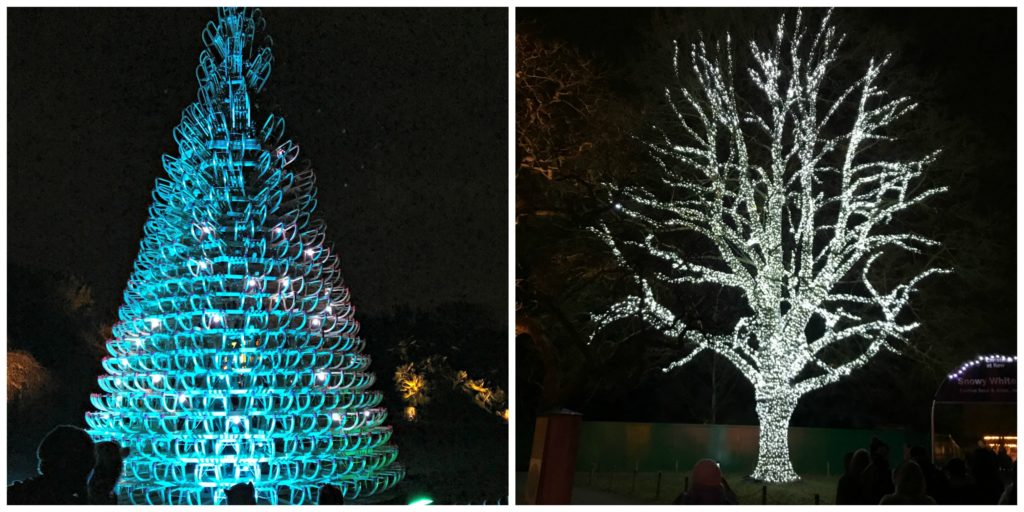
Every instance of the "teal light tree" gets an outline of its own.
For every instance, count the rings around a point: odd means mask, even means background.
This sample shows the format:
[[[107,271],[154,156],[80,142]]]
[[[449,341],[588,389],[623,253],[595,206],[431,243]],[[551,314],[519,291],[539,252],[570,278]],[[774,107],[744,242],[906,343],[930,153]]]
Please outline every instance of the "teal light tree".
[[[174,133],[181,156],[163,156],[167,178],[158,178],[141,246],[105,359],[99,385],[104,392],[91,397],[96,410],[86,416],[94,440],[114,440],[131,449],[120,486],[121,499],[132,504],[223,504],[226,489],[238,483],[253,482],[259,503],[316,503],[321,484],[337,484],[349,499],[368,496],[394,486],[403,477],[379,392],[368,390],[374,382],[347,289],[342,282],[338,258],[326,240],[324,223],[312,218],[317,199],[312,172],[291,170],[299,149],[291,140],[282,141],[284,119],[270,115],[261,124],[254,121],[250,98],[265,86],[271,69],[270,41],[255,43],[265,23],[258,10],[220,9],[216,23],[210,22],[202,34],[204,45],[197,70],[198,100],[186,108]]]

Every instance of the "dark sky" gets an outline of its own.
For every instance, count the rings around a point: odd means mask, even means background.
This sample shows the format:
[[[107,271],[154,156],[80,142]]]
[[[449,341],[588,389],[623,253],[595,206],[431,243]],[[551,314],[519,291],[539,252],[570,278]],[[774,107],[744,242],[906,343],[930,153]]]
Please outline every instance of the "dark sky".
[[[911,123],[939,119],[953,135],[941,133],[928,142],[945,150],[928,175],[934,185],[946,185],[950,191],[931,201],[932,205],[955,207],[953,212],[934,211],[934,218],[917,225],[961,255],[980,258],[984,263],[971,262],[984,276],[964,276],[967,285],[983,286],[997,280],[1007,284],[996,294],[989,293],[964,306],[984,310],[975,321],[997,309],[1003,313],[996,328],[986,321],[986,336],[997,335],[1002,339],[992,342],[1013,351],[1016,346],[1015,308],[1015,286],[1017,97],[1016,68],[1016,10],[1009,8],[836,8],[831,19],[848,38],[842,49],[853,56],[848,64],[865,66],[868,57],[893,54],[884,76],[892,78],[891,92],[912,96],[919,108],[907,118]],[[663,84],[652,78],[670,68],[670,54],[663,40],[695,38],[699,29],[710,42],[724,37],[725,31],[746,36],[751,30],[772,32],[783,10],[792,18],[793,9],[762,8],[758,9],[698,8],[655,9],[645,8],[536,8],[517,10],[518,29],[545,40],[558,40],[577,48],[596,63],[623,101],[644,104],[643,96],[660,95]],[[805,16],[815,24],[825,9],[805,9]],[[984,226],[983,230],[969,230],[971,224]],[[900,124],[900,130],[917,128]],[[744,47],[736,55],[750,53]]]
[[[1016,10],[1007,8],[877,9],[836,9],[832,19],[848,37],[844,52],[856,48],[850,61],[889,51],[894,53],[887,77],[894,77],[894,91],[911,95],[921,105],[903,127],[935,136],[926,142],[947,149],[931,171],[932,185],[947,185],[950,190],[909,215],[916,229],[943,242],[937,258],[957,272],[924,285],[911,304],[922,323],[916,339],[942,343],[942,353],[919,354],[868,365],[844,383],[826,389],[802,401],[793,424],[843,425],[852,416],[876,417],[904,425],[927,424],[927,407],[944,367],[984,353],[1017,353],[1016,289],[1017,99]],[[542,40],[561,41],[592,59],[620,101],[640,109],[653,102],[645,98],[659,95],[671,62],[668,40],[694,38],[698,29],[710,40],[724,39],[726,29],[734,36],[745,31],[773,31],[780,9],[685,8],[681,9],[616,8],[598,9],[537,8],[517,10],[517,30]],[[698,421],[679,407],[681,389],[687,389],[688,374],[696,372],[693,362],[684,372],[626,383],[621,391],[594,400],[583,412],[593,419],[648,421]],[[718,417],[718,422],[748,422],[753,409],[751,403],[731,418]],[[879,402],[863,399],[881,387],[891,391],[891,400]],[[917,374],[912,382],[906,374],[925,367],[934,368],[935,376]],[[518,396],[522,399],[530,390],[520,381]],[[520,378],[525,363],[519,358]]]
[[[286,117],[286,135],[301,146],[299,160],[309,159],[317,178],[319,205],[315,214],[326,221],[328,240],[333,241],[357,309],[383,314],[398,305],[428,308],[451,300],[482,304],[504,323],[507,304],[507,104],[507,10],[501,9],[263,9],[276,60],[266,89],[256,98],[258,123],[270,112]],[[215,9],[93,9],[8,9],[8,242],[10,263],[71,271],[92,285],[98,306],[112,313],[119,304],[138,249],[155,179],[164,175],[161,154],[178,154],[171,134],[183,110],[197,95],[195,69],[202,46],[200,35],[207,21],[215,19]]]

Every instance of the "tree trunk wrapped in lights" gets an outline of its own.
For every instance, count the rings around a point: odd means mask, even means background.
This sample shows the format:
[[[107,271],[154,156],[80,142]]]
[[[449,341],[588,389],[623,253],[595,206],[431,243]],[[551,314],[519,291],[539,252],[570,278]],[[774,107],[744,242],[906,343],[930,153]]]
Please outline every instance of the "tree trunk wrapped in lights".
[[[830,12],[816,30],[809,30],[798,13],[790,31],[783,15],[771,45],[763,49],[756,41],[748,44],[753,62],[745,77],[735,76],[730,39],[711,50],[700,41],[691,50],[695,87],[683,85],[677,47],[674,69],[678,84],[665,90],[672,121],[654,128],[657,138],[644,142],[658,164],[653,186],[630,186],[617,189],[611,211],[633,226],[642,226],[645,234],[638,237],[604,221],[593,229],[622,268],[636,268],[634,256],[645,258],[654,270],[633,272],[632,292],[594,319],[597,333],[619,319],[637,318],[685,345],[686,355],[666,368],[666,372],[687,362],[704,349],[727,357],[754,386],[760,427],[759,459],[752,476],[767,483],[798,480],[789,458],[787,426],[801,396],[841,379],[883,351],[900,352],[908,341],[907,334],[917,326],[904,309],[921,279],[947,270],[931,268],[884,292],[868,277],[877,257],[894,249],[918,253],[937,242],[901,230],[891,222],[895,215],[944,189],[921,187],[923,170],[939,152],[908,160],[890,159],[875,145],[892,139],[885,129],[915,106],[905,97],[889,97],[877,82],[888,58],[870,62],[865,73],[832,97],[822,90],[835,81],[834,65],[843,39],[829,23]],[[727,333],[694,330],[671,308],[678,286],[709,285],[737,289],[746,301],[745,311]],[[717,257],[702,264],[672,241],[679,232],[695,233],[712,243]]]
[[[369,496],[394,486],[405,474],[398,464],[380,393],[368,390],[374,382],[347,289],[342,282],[338,259],[326,241],[324,223],[310,218],[316,204],[313,172],[290,170],[299,148],[290,141],[281,142],[285,121],[271,115],[259,126],[253,119],[249,97],[262,89],[271,71],[271,48],[253,43],[264,23],[257,10],[222,9],[202,33],[206,49],[200,54],[198,101],[186,108],[174,134],[181,156],[163,158],[168,179],[158,179],[144,237],[111,340],[99,384],[105,393],[91,396],[97,411],[86,415],[94,440],[114,440],[131,449],[120,486],[122,499],[134,503],[208,504],[225,502],[224,490],[238,483],[253,482],[259,503],[317,503],[319,485],[339,485],[348,499]]]

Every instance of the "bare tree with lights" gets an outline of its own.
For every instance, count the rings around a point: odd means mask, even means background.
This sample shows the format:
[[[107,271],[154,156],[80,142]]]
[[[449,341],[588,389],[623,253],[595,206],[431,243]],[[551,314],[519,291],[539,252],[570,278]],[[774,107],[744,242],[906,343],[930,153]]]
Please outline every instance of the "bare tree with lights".
[[[890,56],[869,62],[865,71],[828,96],[838,78],[837,53],[844,40],[825,15],[818,29],[809,28],[798,12],[790,29],[783,15],[771,44],[748,43],[752,63],[745,76],[735,73],[730,38],[709,48],[702,40],[691,47],[693,85],[683,84],[677,46],[673,65],[677,84],[664,89],[672,121],[653,128],[657,136],[644,142],[658,164],[653,186],[626,186],[615,190],[614,208],[621,223],[600,222],[593,230],[623,269],[636,268],[634,254],[657,262],[631,274],[631,292],[595,318],[595,335],[616,321],[634,318],[680,342],[685,355],[665,368],[665,372],[691,361],[701,351],[712,351],[730,360],[754,386],[760,429],[758,462],[751,477],[771,483],[799,480],[790,462],[787,436],[790,419],[801,396],[838,381],[884,351],[901,352],[917,323],[908,318],[907,303],[921,279],[947,270],[930,268],[885,291],[871,269],[881,255],[902,251],[919,253],[938,244],[931,239],[900,230],[893,222],[894,216],[944,189],[922,187],[923,169],[938,156],[938,150],[917,159],[887,159],[891,124],[916,106],[906,97],[891,97],[878,82]],[[693,327],[674,311],[673,301],[681,286],[712,285],[739,290],[746,302],[745,312],[725,334]],[[690,251],[671,242],[681,232],[698,234],[714,245],[715,258],[697,262]],[[627,236],[614,227],[626,223],[643,226],[644,236]]]

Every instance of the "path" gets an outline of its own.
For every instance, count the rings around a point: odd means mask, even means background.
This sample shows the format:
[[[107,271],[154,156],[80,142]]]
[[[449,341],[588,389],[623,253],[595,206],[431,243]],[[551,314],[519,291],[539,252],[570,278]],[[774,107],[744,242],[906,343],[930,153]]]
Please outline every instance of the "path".
[[[630,498],[630,497],[575,485],[573,489],[572,505],[623,505],[650,504],[647,502]],[[525,499],[524,497],[527,472],[516,472],[516,504],[525,504]]]

